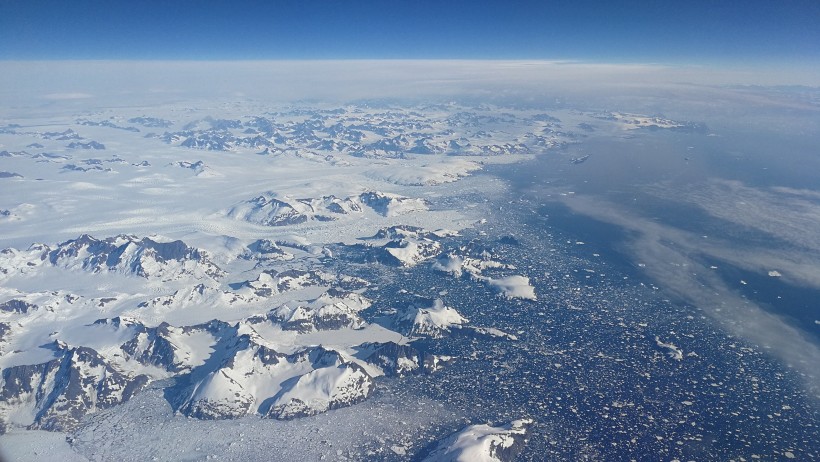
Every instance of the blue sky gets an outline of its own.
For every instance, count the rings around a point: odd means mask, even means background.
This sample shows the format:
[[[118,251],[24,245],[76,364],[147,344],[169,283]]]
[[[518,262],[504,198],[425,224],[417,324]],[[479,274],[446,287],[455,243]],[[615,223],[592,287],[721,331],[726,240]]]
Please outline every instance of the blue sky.
[[[177,1],[0,0],[0,59],[194,59],[548,59],[608,62],[652,62],[676,64],[735,64],[820,62],[820,0],[738,1],[733,0],[505,2],[475,1],[327,1],[323,0],[277,1]]]

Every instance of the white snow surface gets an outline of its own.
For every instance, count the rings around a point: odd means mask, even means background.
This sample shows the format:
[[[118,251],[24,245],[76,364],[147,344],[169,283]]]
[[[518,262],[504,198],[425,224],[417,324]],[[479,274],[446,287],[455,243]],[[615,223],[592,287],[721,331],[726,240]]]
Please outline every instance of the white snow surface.
[[[68,462],[85,462],[89,460],[74,451],[62,433],[37,430],[29,430],[15,429],[4,435],[0,436],[0,460],[20,462],[37,462],[49,460]]]

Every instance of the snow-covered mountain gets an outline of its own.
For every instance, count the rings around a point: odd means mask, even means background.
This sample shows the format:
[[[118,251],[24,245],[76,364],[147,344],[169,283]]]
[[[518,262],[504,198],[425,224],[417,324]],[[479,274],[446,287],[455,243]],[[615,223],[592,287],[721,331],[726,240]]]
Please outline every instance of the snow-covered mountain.
[[[424,200],[404,197],[396,194],[369,191],[356,196],[340,198],[333,195],[328,195],[316,198],[294,198],[287,196],[280,197],[275,194],[267,193],[236,205],[227,211],[227,215],[233,218],[267,226],[283,226],[296,225],[314,221],[324,222],[339,220],[348,216],[361,214],[364,206],[369,207],[382,216],[389,217],[427,210]]]
[[[496,291],[500,296],[510,299],[519,299],[536,300],[535,288],[531,285],[529,277],[517,274],[501,276],[486,276],[485,272],[496,270],[515,270],[515,266],[503,263],[494,259],[492,254],[484,250],[478,255],[472,257],[467,245],[455,252],[451,252],[445,255],[440,255],[432,265],[433,270],[449,273],[457,277],[464,275],[475,281],[482,282]]]
[[[169,312],[175,309],[186,308],[200,306],[221,306],[228,307],[237,305],[248,304],[256,301],[260,298],[252,294],[244,294],[231,291],[227,291],[207,286],[200,283],[193,286],[187,286],[177,290],[170,294],[156,297],[141,302],[136,306],[139,308],[149,308],[163,310]]]
[[[349,198],[341,199],[331,195],[315,199],[293,199],[288,197],[278,198],[268,195],[261,195],[253,199],[235,206],[229,210],[228,215],[233,218],[269,226],[283,226],[300,224],[310,221],[330,221],[337,220],[339,215],[344,215],[361,212],[361,207]]]
[[[362,193],[358,197],[359,201],[368,206],[381,215],[387,217],[392,217],[415,212],[419,212],[427,210],[427,203],[422,199],[417,199],[400,196],[402,195],[374,191],[370,191]]]
[[[60,243],[53,248],[43,244],[34,244],[25,251],[10,248],[0,251],[0,273],[7,274],[17,272],[21,269],[28,270],[39,265],[48,264],[71,271],[80,270],[94,273],[113,272],[154,279],[169,280],[184,278],[205,279],[203,278],[218,279],[224,276],[225,272],[212,262],[205,251],[190,247],[180,240],[170,241],[160,241],[147,237],[140,239],[135,236],[120,235],[100,240],[84,233],[78,238]]]
[[[268,314],[260,319],[280,324],[283,329],[296,331],[304,333],[322,330],[335,330],[345,328],[359,329],[367,324],[359,312],[371,306],[371,300],[357,293],[332,288],[315,299],[306,302],[296,301],[289,302],[271,310]],[[259,316],[253,320],[260,320]]]
[[[289,419],[313,415],[335,409],[352,405],[362,401],[368,397],[374,388],[373,378],[360,366],[350,362],[340,363],[315,369],[288,381],[274,397],[266,416],[281,419]]]
[[[109,320],[99,320],[96,324],[109,324],[118,329],[129,329],[134,332],[133,337],[124,343],[120,347],[126,358],[135,360],[141,364],[155,366],[173,373],[190,372],[193,368],[201,366],[209,358],[213,348],[222,337],[236,335],[236,327],[217,320],[194,326],[176,327],[164,322],[155,327],[147,327],[136,321],[119,317]]]
[[[512,462],[523,449],[527,441],[527,428],[534,422],[530,419],[521,419],[497,427],[493,427],[485,424],[471,425],[439,442],[437,447],[424,458],[424,462]]]
[[[209,361],[191,373],[191,386],[180,391],[181,405],[179,409],[183,414],[206,419],[234,418],[254,413],[280,419],[287,419],[316,414],[340,407],[352,405],[368,397],[374,386],[373,379],[360,366],[345,359],[338,352],[320,347],[309,348],[290,354],[284,354],[262,344],[254,334],[242,334],[217,347],[225,351],[215,360]]]
[[[240,257],[250,260],[256,260],[265,261],[272,260],[285,261],[294,259],[294,255],[284,250],[275,242],[268,239],[259,239],[248,245],[247,250],[242,253]]]
[[[400,377],[411,374],[432,373],[439,370],[447,364],[453,362],[455,358],[448,356],[433,355],[429,353],[423,353],[410,345],[404,345],[393,342],[374,342],[372,343],[365,343],[357,347],[358,351],[356,357],[379,369],[383,375]]]
[[[438,233],[427,231],[419,227],[405,226],[393,226],[388,228],[382,228],[373,236],[361,239],[369,255],[368,259],[389,265],[410,267],[437,256],[442,252],[443,248],[440,242],[442,235]]]
[[[256,279],[244,282],[240,291],[242,294],[242,288],[259,297],[266,297],[291,291],[295,291],[311,287],[325,286],[329,286],[337,280],[334,275],[318,270],[306,270],[296,269],[280,271],[271,269],[260,272]]]
[[[149,376],[130,374],[120,370],[91,348],[73,347],[56,341],[51,347],[56,356],[53,360],[38,364],[13,366],[3,369],[0,390],[0,405],[3,431],[7,430],[9,425],[23,425],[38,429],[64,431],[72,430],[84,415],[103,409],[109,408],[129,399],[143,388],[150,380]]]
[[[408,336],[422,336],[434,338],[439,338],[450,333],[454,329],[458,329],[470,322],[454,309],[445,305],[441,299],[428,299],[416,297],[413,301],[397,311],[393,318],[393,326]]]

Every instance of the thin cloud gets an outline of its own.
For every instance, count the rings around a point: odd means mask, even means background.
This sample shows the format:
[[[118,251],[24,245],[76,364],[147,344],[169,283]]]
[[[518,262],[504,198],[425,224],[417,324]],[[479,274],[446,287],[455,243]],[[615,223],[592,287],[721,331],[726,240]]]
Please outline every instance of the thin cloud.
[[[627,245],[635,261],[643,263],[645,272],[668,292],[700,308],[729,332],[764,348],[785,363],[798,369],[805,375],[808,388],[813,392],[820,390],[820,346],[805,335],[803,331],[745,298],[731,288],[717,275],[694,257],[710,250],[702,248],[702,239],[690,233],[652,221],[624,210],[616,204],[582,195],[576,195],[563,201],[572,211],[628,229],[634,237]]]
[[[92,94],[79,92],[75,92],[71,93],[52,93],[43,95],[42,99],[53,100],[75,100],[92,98],[94,96]]]

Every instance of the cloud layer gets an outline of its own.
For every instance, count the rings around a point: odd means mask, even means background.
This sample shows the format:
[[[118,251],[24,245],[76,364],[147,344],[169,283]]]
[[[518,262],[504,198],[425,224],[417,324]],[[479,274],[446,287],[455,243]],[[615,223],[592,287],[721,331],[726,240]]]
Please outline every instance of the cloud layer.
[[[606,64],[547,61],[387,60],[350,61],[3,61],[4,72],[0,76],[0,93],[8,105],[28,105],[47,100],[94,96],[100,105],[120,103],[134,104],[165,103],[178,99],[223,97],[259,99],[280,102],[309,99],[314,101],[335,102],[366,98],[421,98],[455,96],[471,96],[487,98],[531,98],[582,95],[594,97],[680,93],[706,90],[692,85],[804,83],[820,85],[820,73],[810,69],[784,74],[775,70],[758,69],[754,70],[664,66],[651,64]]]

